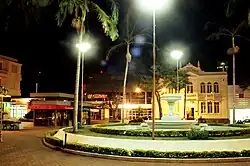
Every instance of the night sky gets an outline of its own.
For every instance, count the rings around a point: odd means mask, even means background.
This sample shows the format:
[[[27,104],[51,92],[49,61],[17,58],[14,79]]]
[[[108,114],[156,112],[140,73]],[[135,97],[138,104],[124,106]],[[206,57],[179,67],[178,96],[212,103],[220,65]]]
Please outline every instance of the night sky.
[[[6,13],[1,12],[0,34],[1,38],[0,49],[0,54],[16,58],[23,64],[22,70],[23,76],[21,87],[23,96],[28,96],[29,93],[35,91],[35,83],[38,78],[36,73],[43,72],[39,78],[41,92],[55,92],[57,91],[69,93],[73,93],[74,89],[74,85],[76,60],[76,51],[74,48],[74,38],[76,35],[75,31],[70,26],[70,19],[66,21],[62,27],[58,27],[55,20],[56,6],[51,6],[40,11],[41,17],[38,24],[32,20],[27,27],[20,13],[14,9],[5,11],[11,14],[8,28],[5,32]],[[236,8],[236,12],[231,20],[227,19],[224,14],[225,4],[225,0],[173,0],[174,3],[172,7],[167,7],[157,12],[157,44],[160,48],[160,52],[157,56],[166,56],[167,63],[171,61],[164,52],[164,48],[173,48],[180,47],[185,48],[185,55],[183,63],[191,62],[196,65],[199,59],[202,69],[206,71],[216,71],[216,66],[218,61],[228,61],[229,65],[229,83],[231,83],[232,76],[231,69],[231,57],[225,53],[230,46],[231,42],[228,37],[210,41],[205,40],[209,33],[215,31],[214,27],[208,31],[204,31],[204,25],[209,21],[231,28],[247,18],[247,10],[246,6],[247,0],[243,1]],[[109,38],[105,36],[101,29],[101,26],[96,19],[95,14],[91,13],[88,19],[88,31],[95,40],[95,50],[90,57],[87,57],[86,62],[85,74],[98,73],[104,67],[99,64],[105,57],[106,52],[113,44]],[[250,42],[243,39],[237,39],[235,44],[240,47],[241,51],[236,58],[236,83],[240,84],[246,81],[250,73],[250,68],[248,68],[250,51],[249,48]],[[121,16],[119,28],[122,29],[123,25],[124,14],[129,4],[133,7],[135,15],[134,19],[140,27],[146,27],[150,28],[152,25],[152,16],[149,12],[139,11],[138,6],[130,0],[120,0],[120,11]],[[108,65],[109,71],[123,71],[124,62],[123,58],[117,57],[112,59]],[[242,35],[250,38],[249,34],[250,30],[246,29],[241,32]],[[105,8],[104,2],[99,0],[100,6]],[[119,52],[120,56],[125,53]],[[151,41],[150,37],[146,40]]]

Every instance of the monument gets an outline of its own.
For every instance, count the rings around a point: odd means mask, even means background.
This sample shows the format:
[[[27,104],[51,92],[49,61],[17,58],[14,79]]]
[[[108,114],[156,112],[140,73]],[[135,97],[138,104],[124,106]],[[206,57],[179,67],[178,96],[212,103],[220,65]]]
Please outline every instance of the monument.
[[[161,100],[166,101],[168,102],[169,108],[169,112],[168,114],[163,111],[163,115],[161,119],[162,120],[155,120],[155,128],[158,129],[187,129],[192,127],[190,126],[197,123],[197,121],[195,120],[181,120],[181,116],[175,113],[174,109],[175,105],[176,102],[181,100],[182,99],[182,95],[178,94],[166,94],[168,95],[163,95],[161,96]],[[152,120],[145,121],[150,126],[148,127],[152,127]]]

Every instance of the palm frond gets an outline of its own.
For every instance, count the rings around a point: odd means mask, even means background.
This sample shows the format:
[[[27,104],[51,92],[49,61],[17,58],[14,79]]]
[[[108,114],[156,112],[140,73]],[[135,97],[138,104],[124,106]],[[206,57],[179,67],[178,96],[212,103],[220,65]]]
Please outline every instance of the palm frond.
[[[121,47],[127,46],[125,45],[127,44],[123,42],[121,43],[120,43],[111,47],[107,53],[106,58],[106,60],[109,60],[112,55],[113,52],[116,51]]]
[[[117,27],[119,14],[118,13],[118,8],[116,3],[115,0],[109,0],[109,1],[111,4],[111,8],[112,12],[111,16],[107,15],[105,11],[100,8],[100,6],[93,2],[91,2],[92,6],[93,6],[94,10],[97,14],[98,18],[98,20],[102,23],[105,34],[110,37],[112,41],[116,40],[117,39],[119,35],[118,36],[118,31]]]
[[[63,22],[64,22],[68,15],[73,15],[74,13],[78,16],[78,13],[81,14],[79,17],[84,21],[85,16],[88,11],[89,11],[88,4],[88,0],[59,0],[59,10],[56,15],[56,18],[58,26],[62,26]]]

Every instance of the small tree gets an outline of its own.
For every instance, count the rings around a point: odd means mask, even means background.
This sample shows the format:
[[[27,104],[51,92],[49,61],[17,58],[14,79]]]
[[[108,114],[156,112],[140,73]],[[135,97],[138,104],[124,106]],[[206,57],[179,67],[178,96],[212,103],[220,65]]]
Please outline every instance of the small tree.
[[[123,84],[123,104],[126,104],[126,90],[128,74],[129,69],[129,65],[132,59],[132,56],[130,52],[131,46],[136,43],[134,42],[136,37],[139,36],[146,35],[146,29],[141,29],[137,30],[136,23],[132,23],[132,13],[130,9],[129,7],[125,18],[124,26],[124,30],[122,34],[121,36],[120,34],[120,41],[115,45],[110,48],[107,54],[106,59],[107,60],[109,60],[114,53],[114,52],[125,48],[126,51],[125,56],[126,61],[125,64],[125,68]],[[148,44],[152,45],[152,43],[146,42],[142,43],[144,44]],[[122,115],[122,124],[124,121],[123,112]],[[121,111],[124,112],[124,110]]]
[[[156,69],[156,90],[155,97],[156,97],[159,109],[159,114],[160,118],[161,118],[163,114],[162,111],[161,100],[160,98],[162,94],[161,90],[164,88],[172,88],[177,89],[177,85],[176,78],[177,74],[175,69],[168,67],[167,66],[162,64],[159,62],[157,62]],[[148,91],[152,91],[152,70],[150,70],[151,75],[141,75],[139,76],[140,80],[139,82],[139,86]],[[186,72],[184,71],[179,71],[179,89],[181,89],[185,88],[188,82],[188,76]]]

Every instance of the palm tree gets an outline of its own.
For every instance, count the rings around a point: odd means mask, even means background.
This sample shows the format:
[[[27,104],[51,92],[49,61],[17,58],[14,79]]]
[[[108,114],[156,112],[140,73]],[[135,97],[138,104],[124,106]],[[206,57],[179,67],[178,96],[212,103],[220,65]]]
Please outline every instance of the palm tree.
[[[56,15],[56,19],[58,23],[59,26],[61,26],[69,14],[70,15],[74,15],[74,17],[72,21],[72,26],[76,29],[79,34],[79,43],[82,43],[83,35],[85,34],[86,30],[85,21],[88,13],[92,10],[97,13],[98,20],[102,23],[105,34],[110,37],[112,41],[116,40],[118,36],[117,23],[118,25],[118,9],[115,0],[109,0],[109,1],[111,5],[111,15],[106,14],[104,10],[100,9],[102,8],[92,0],[60,0],[59,3],[59,10]],[[74,110],[73,115],[74,113],[73,120],[73,132],[77,132],[78,128],[77,124],[78,110],[78,98],[79,90],[81,58],[81,54],[80,50],[78,51],[77,66],[76,76],[75,89]]]
[[[81,43],[86,31],[85,21],[88,14],[91,11],[95,12],[99,21],[102,25],[103,28],[106,35],[110,37],[112,41],[116,40],[118,37],[118,32],[117,27],[119,14],[117,4],[115,0],[108,0],[110,5],[111,13],[109,16],[94,0],[57,0],[59,1],[53,0],[22,0],[16,1],[10,0],[6,0],[9,6],[16,5],[22,12],[25,17],[25,20],[29,20],[30,17],[34,17],[37,21],[39,15],[35,15],[39,10],[40,8],[48,5],[52,3],[57,4],[59,9],[56,15],[57,25],[61,27],[65,20],[69,15],[73,16],[72,22],[72,26],[76,29],[79,35],[79,43]],[[74,107],[73,127],[73,131],[76,132],[77,130],[77,125],[78,103],[79,83],[81,60],[81,53],[79,49],[78,54],[76,75]]]
[[[230,30],[226,28],[219,28],[219,31],[214,33],[213,33],[206,38],[209,40],[211,40],[216,39],[216,40],[220,39],[221,36],[229,37],[231,38],[232,48],[229,48],[227,52],[228,54],[233,56],[233,124],[235,121],[235,106],[236,98],[235,100],[236,91],[235,86],[236,82],[235,73],[235,53],[236,55],[239,51],[239,47],[235,45],[235,38],[242,38],[247,40],[250,41],[250,39],[246,38],[245,36],[239,35],[243,28],[247,28],[247,24],[246,21],[242,21],[237,27]],[[210,22],[209,22],[205,25],[205,29],[208,29],[208,26],[211,24],[215,24]]]
[[[129,64],[131,62],[132,58],[130,51],[131,45],[136,44],[134,41],[137,36],[146,35],[146,29],[141,29],[138,31],[136,31],[136,24],[132,24],[131,21],[132,21],[130,9],[128,9],[124,25],[126,26],[125,30],[123,34],[120,38],[120,42],[109,49],[108,54],[107,52],[106,60],[109,60],[111,56],[112,56],[114,52],[122,48],[126,48],[126,54],[125,56],[126,60],[124,76],[123,87],[123,104],[126,104],[126,87],[128,74]],[[122,123],[124,123],[124,110],[122,110],[121,117]],[[152,45],[152,43],[146,42],[142,43],[144,44],[148,44]]]

